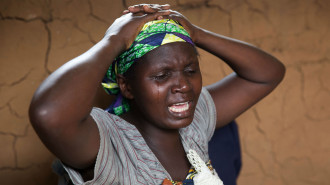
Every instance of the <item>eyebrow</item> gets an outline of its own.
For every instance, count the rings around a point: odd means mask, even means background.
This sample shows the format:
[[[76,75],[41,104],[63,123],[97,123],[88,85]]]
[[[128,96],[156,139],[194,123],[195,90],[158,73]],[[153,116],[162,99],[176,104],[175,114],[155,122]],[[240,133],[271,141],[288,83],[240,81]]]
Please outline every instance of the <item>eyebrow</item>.
[[[172,70],[172,66],[171,68],[172,65],[169,65],[169,64],[165,62],[160,64],[159,63],[158,67],[153,68],[151,72],[166,70]],[[189,63],[188,63],[183,67],[184,69],[191,66],[195,65],[199,66],[199,61],[198,59],[196,60],[190,60]]]

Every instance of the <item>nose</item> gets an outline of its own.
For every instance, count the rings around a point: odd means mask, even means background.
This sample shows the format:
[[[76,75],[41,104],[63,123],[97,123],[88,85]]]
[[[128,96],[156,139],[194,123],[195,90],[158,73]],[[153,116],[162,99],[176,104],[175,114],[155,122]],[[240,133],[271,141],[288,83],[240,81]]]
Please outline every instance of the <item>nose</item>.
[[[172,93],[185,93],[191,90],[191,84],[188,78],[188,76],[187,78],[184,74],[180,74],[178,75],[177,75],[173,81],[173,84],[171,89]]]

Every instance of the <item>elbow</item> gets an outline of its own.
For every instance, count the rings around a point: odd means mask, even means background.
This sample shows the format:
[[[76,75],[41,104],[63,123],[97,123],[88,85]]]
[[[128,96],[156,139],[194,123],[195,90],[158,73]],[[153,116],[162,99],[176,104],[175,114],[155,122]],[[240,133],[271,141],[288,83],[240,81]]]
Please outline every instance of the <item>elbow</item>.
[[[46,105],[41,105],[37,103],[32,101],[29,108],[29,116],[30,122],[33,127],[39,136],[40,136],[40,134],[48,132],[46,131],[49,130],[55,130],[55,127],[57,127],[59,122],[57,121],[56,120],[56,116],[53,115],[50,107]]]
[[[274,68],[274,76],[273,83],[277,85],[278,84],[284,79],[286,71],[286,68],[284,64],[278,61],[278,65]]]

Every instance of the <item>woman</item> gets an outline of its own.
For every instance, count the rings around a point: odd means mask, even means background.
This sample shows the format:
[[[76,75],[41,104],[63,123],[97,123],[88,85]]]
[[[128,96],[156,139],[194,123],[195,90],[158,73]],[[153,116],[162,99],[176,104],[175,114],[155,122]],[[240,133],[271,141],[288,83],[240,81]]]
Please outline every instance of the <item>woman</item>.
[[[225,125],[268,94],[277,86],[284,76],[284,67],[278,60],[266,53],[248,44],[207,31],[192,24],[182,15],[169,9],[167,5],[137,5],[130,8],[109,27],[103,39],[88,51],[63,65],[48,77],[36,91],[30,107],[30,120],[44,144],[61,160],[73,183],[100,184],[164,184],[176,181],[199,184],[204,181],[202,173],[205,169],[200,163],[208,162],[207,143],[210,139],[215,128],[219,128]],[[202,88],[202,80],[195,45],[219,57],[233,69],[234,73],[212,85]],[[97,91],[97,87],[102,80],[106,91],[119,94],[116,103],[110,109],[119,116],[92,107]],[[165,31],[160,31],[163,36],[160,43],[154,44],[154,37],[143,36],[139,39],[144,28],[165,26]],[[214,179],[213,183],[220,184],[215,172],[211,170],[203,174]],[[185,180],[189,171],[195,175],[190,175],[194,180]],[[148,49],[140,49],[140,44],[148,44]],[[167,25],[171,25],[171,31],[167,30]],[[197,172],[190,168],[192,164]]]

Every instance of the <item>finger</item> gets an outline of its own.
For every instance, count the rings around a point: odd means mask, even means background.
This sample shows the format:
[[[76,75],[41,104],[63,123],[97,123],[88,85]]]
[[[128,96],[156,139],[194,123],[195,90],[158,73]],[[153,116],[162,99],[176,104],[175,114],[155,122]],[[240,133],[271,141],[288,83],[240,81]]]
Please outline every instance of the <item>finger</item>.
[[[173,14],[172,10],[163,10],[161,11],[164,12],[166,11],[167,13],[163,15],[161,15],[155,19],[158,19],[156,20],[165,19],[173,19],[170,17],[174,16],[171,14]]]
[[[163,5],[155,4],[137,4],[139,5],[135,5],[128,7],[128,11],[130,11],[132,13],[144,12],[145,13],[154,13],[162,10],[166,10],[170,9],[170,5],[168,4]]]
[[[130,11],[129,10],[125,10],[121,13],[126,14],[130,13]]]
[[[161,15],[156,18],[157,20],[166,19],[170,19],[169,15]]]
[[[140,12],[144,11],[143,6],[147,4],[139,4],[137,5],[129,6],[128,9],[129,12],[134,13]]]
[[[146,14],[142,12],[136,12],[138,13],[133,13],[134,16],[141,16]]]
[[[147,13],[154,13],[162,10],[160,5],[158,4],[146,4],[148,5],[144,5],[143,8],[146,14]]]
[[[158,16],[156,19],[158,20],[165,19],[163,16]]]
[[[152,12],[154,13],[155,12],[163,10],[168,10],[170,9],[170,5],[168,4],[161,5],[157,4],[147,4],[143,6],[145,11]]]
[[[181,25],[182,23],[182,18],[178,12],[171,10],[164,10],[162,11],[167,11],[170,13],[168,14],[162,15],[162,19],[171,19],[176,21],[180,23]],[[158,20],[161,18],[157,18]]]
[[[170,9],[170,5],[168,4],[163,4],[165,5],[161,5],[161,9],[164,10],[169,10]]]
[[[171,12],[167,10],[163,10],[152,14],[145,14],[146,20],[148,21],[155,20],[159,19],[160,16],[162,18],[169,15],[170,13]]]
[[[148,15],[152,15],[155,16],[159,15],[160,16],[165,15],[165,16],[170,14],[171,13],[170,10],[161,10],[161,11],[154,13],[148,13],[142,12],[132,13],[133,16],[138,17],[144,17]],[[155,19],[157,19],[156,17]]]

